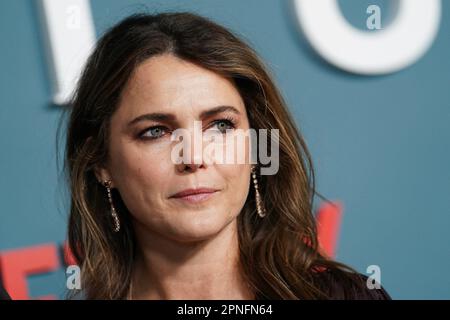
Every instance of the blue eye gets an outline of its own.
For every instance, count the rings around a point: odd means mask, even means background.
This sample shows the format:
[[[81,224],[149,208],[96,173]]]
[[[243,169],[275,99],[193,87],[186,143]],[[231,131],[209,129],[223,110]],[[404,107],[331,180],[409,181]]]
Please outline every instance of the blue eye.
[[[148,128],[141,132],[141,133],[139,136],[144,139],[156,139],[164,135],[165,133],[165,127],[161,126],[154,126],[156,127],[152,127]]]
[[[235,127],[235,125],[232,120],[228,119],[222,119],[214,121],[213,126],[214,124],[221,133],[226,133],[226,130],[229,129],[234,129]]]
[[[162,126],[154,126],[148,128],[144,130],[139,133],[138,138],[144,140],[151,140],[160,138],[164,136],[169,131],[166,127]],[[216,127],[219,132],[226,135],[226,130],[233,129],[236,127],[235,123],[233,119],[220,119],[212,122],[211,127]]]

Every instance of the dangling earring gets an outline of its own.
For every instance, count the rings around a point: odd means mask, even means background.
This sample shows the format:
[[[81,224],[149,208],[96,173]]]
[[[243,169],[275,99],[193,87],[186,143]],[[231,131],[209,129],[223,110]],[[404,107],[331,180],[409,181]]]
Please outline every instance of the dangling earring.
[[[114,206],[113,203],[112,199],[110,185],[111,187],[111,180],[105,180],[103,183],[107,190],[108,198],[111,208],[111,214],[113,218],[114,222],[114,232],[119,232],[120,230],[120,223],[118,215]]]
[[[257,213],[261,218],[265,217],[266,213],[264,206],[262,202],[261,196],[259,190],[258,181],[256,175],[256,167],[252,165],[251,169],[254,187],[255,189],[255,195],[256,201]]]

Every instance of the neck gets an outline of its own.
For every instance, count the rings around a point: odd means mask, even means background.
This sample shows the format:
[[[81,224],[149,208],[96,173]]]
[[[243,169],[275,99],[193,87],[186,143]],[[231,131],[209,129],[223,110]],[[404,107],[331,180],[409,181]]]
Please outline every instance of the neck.
[[[137,299],[205,299],[209,300],[218,299],[236,300],[241,299],[255,299],[243,276],[243,272],[239,260],[239,246],[237,232],[237,223],[236,219],[214,236],[205,240],[193,242],[178,242],[145,229],[142,225],[135,225],[136,235],[139,247],[132,279],[132,298]]]

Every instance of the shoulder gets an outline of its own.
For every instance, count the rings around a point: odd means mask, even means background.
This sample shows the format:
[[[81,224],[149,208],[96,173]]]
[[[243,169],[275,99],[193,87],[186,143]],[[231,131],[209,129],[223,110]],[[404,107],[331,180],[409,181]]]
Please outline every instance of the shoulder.
[[[318,280],[319,287],[326,293],[329,299],[336,300],[391,300],[391,297],[381,285],[377,283],[371,286],[373,282],[368,276],[358,273],[336,269],[325,269],[317,272],[316,277]]]

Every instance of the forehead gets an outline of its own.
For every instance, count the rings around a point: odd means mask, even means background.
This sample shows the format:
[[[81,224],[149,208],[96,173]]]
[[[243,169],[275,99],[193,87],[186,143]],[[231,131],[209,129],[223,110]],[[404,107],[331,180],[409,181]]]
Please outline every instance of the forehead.
[[[177,112],[193,110],[201,111],[219,105],[231,105],[244,112],[245,107],[238,91],[230,80],[204,68],[171,55],[162,55],[150,58],[137,67],[126,85],[122,94],[120,113],[124,115],[154,111]]]

